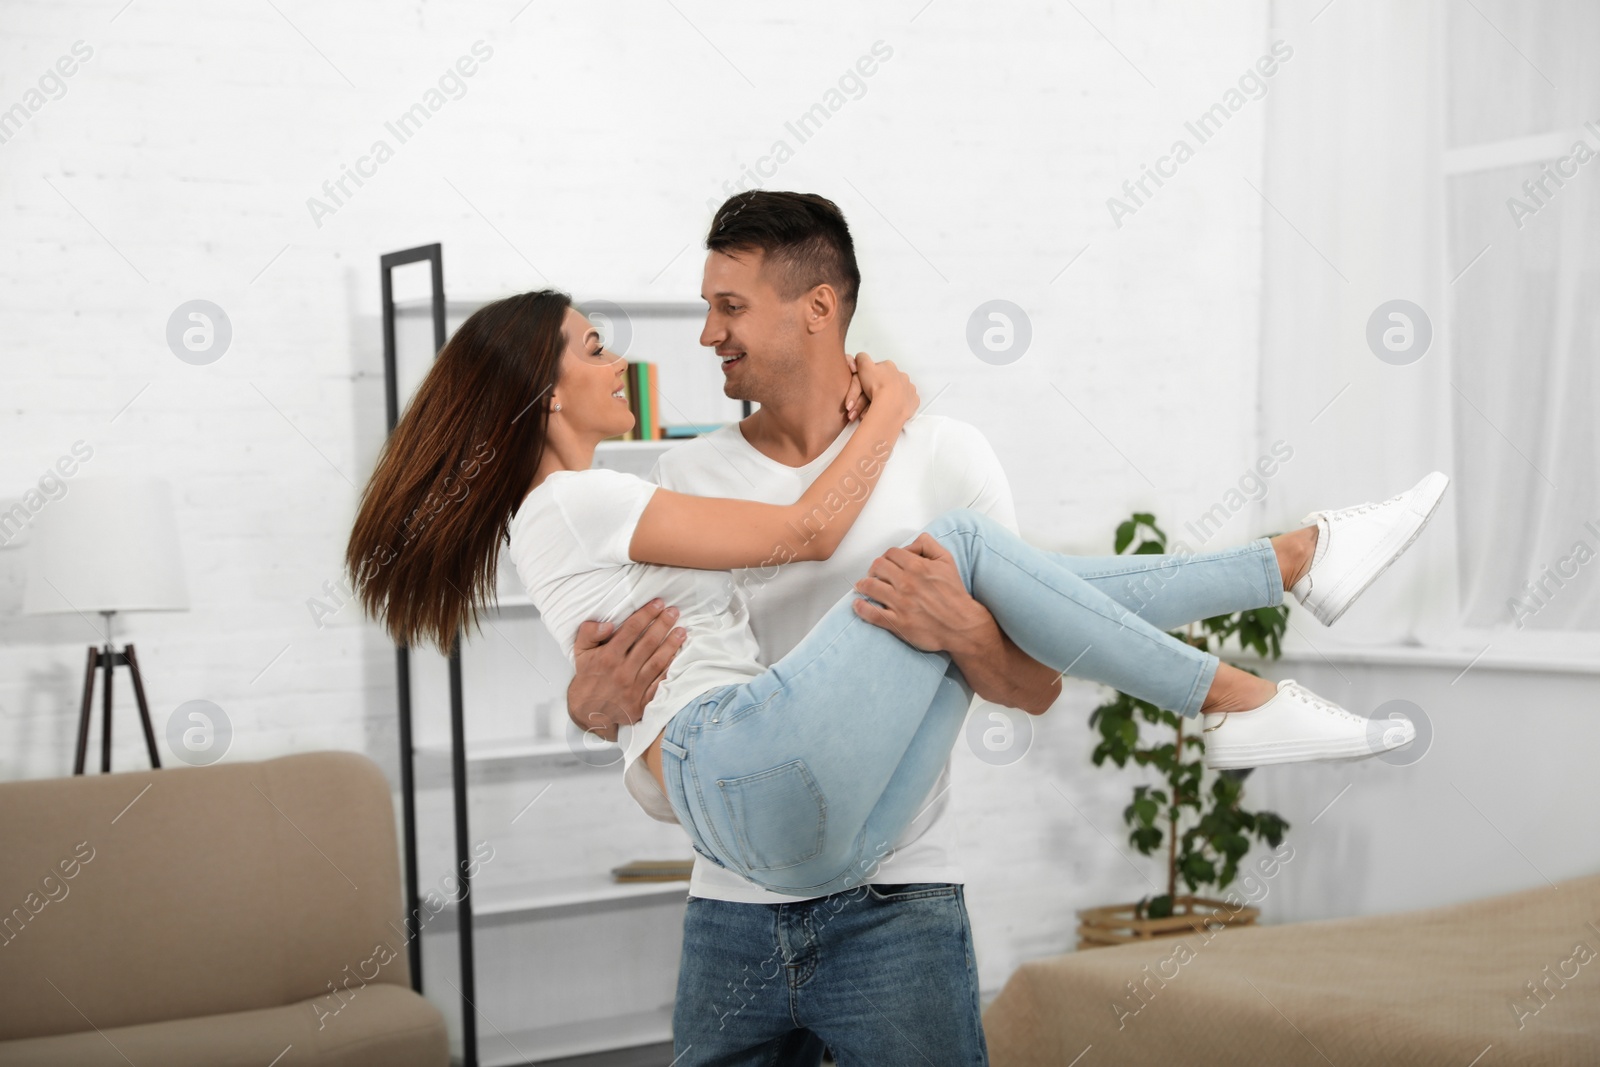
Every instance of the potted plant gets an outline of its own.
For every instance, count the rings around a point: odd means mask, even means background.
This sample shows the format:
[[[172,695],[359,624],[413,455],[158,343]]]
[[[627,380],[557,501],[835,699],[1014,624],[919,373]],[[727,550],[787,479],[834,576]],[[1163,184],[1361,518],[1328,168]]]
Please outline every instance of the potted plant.
[[[1156,770],[1160,782],[1136,785],[1124,815],[1131,845],[1146,856],[1166,851],[1166,892],[1129,904],[1080,910],[1079,948],[1125,943],[1220,926],[1252,923],[1260,911],[1235,899],[1225,901],[1195,894],[1229,887],[1255,838],[1277,849],[1289,824],[1270,811],[1249,811],[1242,806],[1244,770],[1208,773],[1200,757],[1205,747],[1193,720],[1113,690],[1113,698],[1093,710],[1089,720],[1101,737],[1091,757],[1097,767],[1109,760],[1122,768],[1130,762]],[[1206,651],[1220,650],[1229,638],[1265,659],[1278,659],[1289,613],[1286,604],[1207,618],[1171,635]],[[1116,527],[1115,553],[1158,554],[1167,552],[1167,538],[1150,513],[1136,513]],[[1178,894],[1180,878],[1189,893]]]

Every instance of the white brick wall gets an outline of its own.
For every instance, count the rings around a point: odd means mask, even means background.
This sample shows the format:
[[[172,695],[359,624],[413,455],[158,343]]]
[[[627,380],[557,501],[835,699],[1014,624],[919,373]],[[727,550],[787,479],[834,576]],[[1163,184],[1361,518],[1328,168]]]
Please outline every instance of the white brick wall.
[[[230,759],[259,758],[310,747],[355,748],[394,763],[392,649],[348,610],[319,631],[304,606],[338,570],[349,522],[382,433],[377,255],[440,240],[451,294],[497,294],[551,283],[585,297],[695,299],[707,205],[880,40],[893,54],[768,183],[829,194],[851,219],[866,280],[852,345],[904,362],[939,411],[982,426],[1010,472],[1025,533],[1050,548],[1105,553],[1113,523],[1137,506],[1177,521],[1209,506],[1253,459],[1261,203],[1242,178],[1258,184],[1263,108],[1249,105],[1119,229],[1105,205],[1267,49],[1265,4],[895,2],[758,8],[704,2],[411,6],[278,0],[277,5],[12,3],[0,48],[0,107],[11,107],[80,39],[94,54],[0,149],[0,321],[6,384],[0,410],[0,495],[19,495],[78,438],[95,448],[86,472],[159,471],[173,481],[194,604],[187,614],[132,616],[118,634],[138,643],[158,728],[182,701],[205,697],[226,709],[238,731]],[[963,756],[957,785],[983,985],[995,988],[1020,960],[1070,946],[1074,908],[1139,896],[1147,886],[1116,851],[1126,784],[1090,766],[1083,717],[1097,693],[1074,684],[1022,764],[1000,771]],[[60,775],[69,769],[84,645],[97,637],[79,618],[17,616],[21,549],[0,552],[0,776]],[[318,227],[305,202],[358,157],[477,40],[494,49],[465,87]],[[232,350],[209,367],[180,363],[163,341],[169,312],[197,296],[221,304],[234,324]],[[1009,367],[979,362],[963,340],[971,309],[996,296],[1021,304],[1033,321],[1032,349]],[[672,855],[674,837],[628,807],[622,793],[550,848],[576,856],[578,841],[616,834],[627,848]],[[116,768],[142,765],[127,677],[120,678]]]

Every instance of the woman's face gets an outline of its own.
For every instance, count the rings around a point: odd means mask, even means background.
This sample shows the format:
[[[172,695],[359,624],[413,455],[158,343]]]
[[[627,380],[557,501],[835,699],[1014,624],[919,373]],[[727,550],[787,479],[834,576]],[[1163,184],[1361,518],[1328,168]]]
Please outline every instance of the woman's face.
[[[569,306],[563,324],[566,346],[562,354],[560,375],[551,398],[562,409],[551,414],[552,425],[559,421],[578,434],[602,440],[625,433],[633,428],[635,421],[624,394],[626,360],[603,347],[599,333],[581,313]]]

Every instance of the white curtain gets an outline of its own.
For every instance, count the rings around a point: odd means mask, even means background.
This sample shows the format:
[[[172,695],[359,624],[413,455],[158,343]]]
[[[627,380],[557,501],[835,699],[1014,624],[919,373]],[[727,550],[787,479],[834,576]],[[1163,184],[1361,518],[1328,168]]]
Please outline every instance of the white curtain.
[[[1297,55],[1270,97],[1262,190],[1265,216],[1261,398],[1263,445],[1282,438],[1296,448],[1290,476],[1264,503],[1264,528],[1285,529],[1307,510],[1389,495],[1436,467],[1453,475],[1445,506],[1391,580],[1374,586],[1336,631],[1299,622],[1293,642],[1322,649],[1395,644],[1508,654],[1558,643],[1567,652],[1595,645],[1600,622],[1600,510],[1595,362],[1600,319],[1600,101],[1591,51],[1600,44],[1600,5],[1578,0],[1525,5],[1511,0],[1429,0],[1400,4],[1314,0],[1276,5],[1274,33],[1294,43]],[[1366,340],[1372,312],[1393,299],[1420,306],[1433,331],[1429,350],[1411,363],[1380,359]],[[1539,179],[1547,164],[1572,173],[1533,202],[1521,183]],[[1581,135],[1597,158],[1562,164]],[[1507,201],[1515,195],[1536,209],[1515,219]]]
[[[1460,474],[1460,579],[1464,620],[1468,625],[1533,630],[1600,630],[1600,438],[1595,426],[1600,390],[1595,364],[1600,355],[1600,76],[1593,52],[1600,44],[1600,6],[1590,2],[1519,4],[1504,0],[1449,7],[1448,139],[1446,197],[1451,262],[1478,260],[1452,287],[1455,440]]]
[[[1269,94],[1261,195],[1264,222],[1260,447],[1282,440],[1294,453],[1263,503],[1262,529],[1287,530],[1312,508],[1338,507],[1393,495],[1435,468],[1455,473],[1450,441],[1449,368],[1443,347],[1445,260],[1440,196],[1442,41],[1440,0],[1392,4],[1371,0],[1274,4],[1272,33],[1296,49]],[[1376,584],[1333,631],[1291,611],[1290,646],[1439,644],[1456,611],[1450,496],[1423,551],[1407,556],[1404,581]],[[1367,328],[1375,310],[1394,299],[1417,304],[1432,324],[1432,343],[1421,358],[1404,366],[1380,360],[1367,345]]]

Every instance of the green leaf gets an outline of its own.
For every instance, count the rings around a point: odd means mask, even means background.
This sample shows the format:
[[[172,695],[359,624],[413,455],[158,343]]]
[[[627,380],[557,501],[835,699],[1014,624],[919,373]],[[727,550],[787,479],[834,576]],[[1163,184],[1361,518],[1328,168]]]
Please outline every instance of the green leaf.
[[[1225,862],[1214,883],[1219,889],[1224,888],[1232,883],[1237,873],[1237,864],[1230,859]]]
[[[1281,843],[1289,826],[1287,822],[1273,812],[1261,812],[1256,814],[1256,832],[1271,848],[1277,848]]]
[[[1163,838],[1163,831],[1158,825],[1157,826],[1139,827],[1130,832],[1129,841],[1141,854],[1150,855],[1160,848]]]
[[[1235,863],[1250,850],[1250,842],[1244,835],[1237,833],[1228,833],[1220,836],[1213,842],[1214,847],[1227,858],[1230,863]]]
[[[1116,554],[1122,554],[1135,537],[1136,522],[1131,520],[1120,523],[1116,529],[1114,545]]]
[[[1212,784],[1212,792],[1219,806],[1226,807],[1231,807],[1237,804],[1242,788],[1241,784],[1236,780],[1224,775],[1218,775]]]
[[[1160,805],[1156,800],[1142,792],[1136,791],[1135,799],[1124,811],[1123,816],[1126,823],[1137,828],[1152,826],[1160,814]]]
[[[1216,876],[1215,867],[1211,861],[1198,852],[1192,852],[1185,856],[1180,866],[1180,872],[1190,889],[1194,890],[1203,885],[1210,885]]]
[[[1175,754],[1175,744],[1170,742],[1154,746],[1149,749],[1151,762],[1164,773],[1170,776],[1176,763]]]
[[[1089,723],[1101,738],[1090,756],[1097,767],[1109,761],[1122,768],[1131,762],[1156,780],[1134,785],[1132,801],[1122,812],[1132,846],[1145,855],[1155,855],[1176,836],[1172,874],[1194,891],[1213,885],[1226,886],[1237,877],[1241,862],[1257,840],[1276,848],[1285,837],[1289,824],[1273,812],[1250,812],[1241,807],[1246,772],[1208,773],[1200,756],[1205,744],[1188,719],[1112,689],[1109,698],[1091,712]],[[1288,604],[1209,617],[1171,635],[1202,651],[1223,650],[1231,641],[1263,658],[1278,659],[1288,619]],[[1167,536],[1151,512],[1135,512],[1116,526],[1114,540],[1117,554],[1148,554],[1166,552]],[[1139,911],[1152,916],[1169,914],[1174,902],[1164,896],[1141,901]]]

